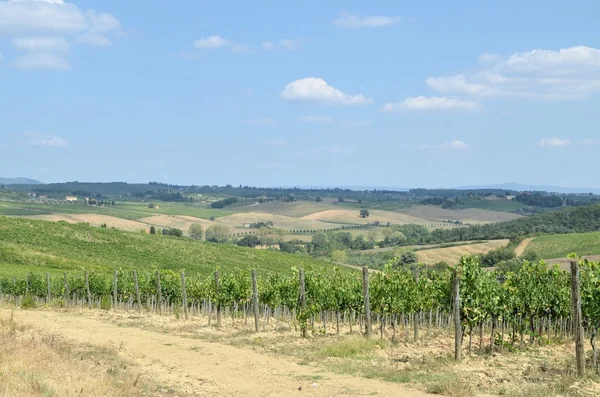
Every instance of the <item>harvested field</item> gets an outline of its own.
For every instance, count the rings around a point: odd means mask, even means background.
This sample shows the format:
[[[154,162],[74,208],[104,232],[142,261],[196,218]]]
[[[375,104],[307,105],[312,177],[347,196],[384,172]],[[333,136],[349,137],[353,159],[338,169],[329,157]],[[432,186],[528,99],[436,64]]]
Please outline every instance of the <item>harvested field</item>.
[[[302,217],[329,209],[333,208],[333,205],[311,201],[300,201],[285,203],[287,202],[274,201],[272,202],[258,204],[237,208],[235,210],[242,212],[269,213],[267,214],[282,215],[292,217]]]
[[[503,240],[494,240],[484,243],[459,246],[444,248],[440,248],[417,251],[417,256],[420,262],[427,264],[435,264],[442,261],[446,262],[451,265],[457,264],[461,257],[466,254],[483,254],[495,249],[508,245],[509,241],[507,238]]]
[[[141,219],[138,221],[146,223],[149,227],[150,225],[165,228],[176,228],[180,229],[187,235],[188,230],[191,225],[196,223],[201,224],[204,229],[216,223],[216,222],[206,220],[190,216],[170,215],[158,215]]]
[[[111,216],[95,214],[47,214],[49,215],[44,215],[22,216],[25,218],[57,222],[58,221],[65,221],[69,223],[88,223],[92,226],[101,226],[102,224],[106,224],[108,228],[115,228],[127,231],[135,231],[146,230],[150,227],[144,222],[128,220]]]
[[[273,222],[273,227],[286,230],[300,229],[307,230],[313,230],[330,229],[343,226],[340,224],[322,222],[318,220],[305,217],[303,218],[295,218],[287,216],[269,214],[265,213],[249,212],[247,213],[240,213],[218,218],[215,222],[221,223],[234,228],[243,228],[243,224],[246,223],[267,222],[268,221]]]
[[[437,206],[427,205],[418,205],[397,210],[396,212],[431,221],[440,221],[445,220],[460,221],[464,223],[488,223],[514,220],[522,216],[506,212],[494,211],[482,209],[460,209],[458,210],[444,209]]]
[[[359,210],[347,210],[345,209],[341,210],[331,209],[304,216],[302,219],[316,220],[326,222],[331,222],[343,224],[367,224],[377,221],[384,223],[390,222],[392,224],[424,224],[429,222],[421,218],[389,211],[375,210],[369,210],[370,216],[367,218],[361,218],[359,215]]]

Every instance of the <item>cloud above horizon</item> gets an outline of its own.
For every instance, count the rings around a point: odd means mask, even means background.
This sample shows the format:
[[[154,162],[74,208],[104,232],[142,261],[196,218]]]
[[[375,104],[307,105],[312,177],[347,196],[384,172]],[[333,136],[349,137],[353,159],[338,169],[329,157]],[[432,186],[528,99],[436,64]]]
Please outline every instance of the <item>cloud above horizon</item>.
[[[535,143],[536,146],[545,147],[555,147],[566,146],[571,144],[571,142],[569,139],[554,137],[552,138],[545,138],[540,140],[539,142]]]
[[[480,56],[477,64],[472,71],[454,75],[426,78],[426,84],[429,88],[445,94],[466,95],[480,97],[514,97],[550,100],[565,100],[586,98],[592,94],[600,92],[600,49],[584,46],[576,46],[557,50],[536,49],[529,51],[514,53],[508,56],[486,53]]]
[[[310,102],[326,104],[351,105],[363,105],[371,103],[372,99],[368,98],[361,94],[352,95],[344,92],[328,84],[325,80],[320,78],[309,77],[293,81],[288,84],[281,93],[283,99],[290,102]]]
[[[42,134],[34,133],[30,132],[26,132],[22,135],[28,139],[28,143],[32,145],[39,146],[51,147],[62,148],[68,146],[68,142],[63,138],[58,136]]]
[[[12,38],[11,43],[16,50],[27,52],[16,56],[12,66],[24,70],[35,70],[44,69],[65,71],[69,69],[69,65],[65,58],[65,54],[70,50],[71,46],[70,42],[74,40],[84,44],[108,46],[113,44],[106,35],[118,33],[121,29],[121,22],[109,13],[97,13],[94,9],[83,10],[73,4],[60,0],[9,0],[0,2],[0,35],[5,35]],[[93,35],[94,40],[90,39],[89,35]]]
[[[399,112],[415,110],[419,111],[438,110],[475,110],[481,107],[479,103],[467,100],[463,100],[453,97],[439,97],[433,96],[431,97],[419,96],[417,97],[410,97],[401,102],[395,103],[387,103],[382,107],[382,111],[387,112]]]
[[[401,17],[395,16],[392,17],[388,16],[367,16],[361,17],[343,11],[334,21],[335,25],[342,28],[354,29],[363,28],[379,28],[394,25],[399,23],[402,21]]]

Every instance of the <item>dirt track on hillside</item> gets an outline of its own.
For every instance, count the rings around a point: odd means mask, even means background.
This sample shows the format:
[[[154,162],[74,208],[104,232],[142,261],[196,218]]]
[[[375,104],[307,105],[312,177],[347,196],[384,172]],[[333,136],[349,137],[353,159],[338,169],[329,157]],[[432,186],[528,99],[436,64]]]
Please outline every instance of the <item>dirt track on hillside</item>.
[[[145,377],[160,383],[170,385],[189,395],[210,396],[363,396],[371,395],[384,396],[404,396],[419,397],[427,395],[402,385],[376,380],[330,373],[316,366],[298,364],[293,359],[269,355],[248,349],[178,336],[132,327],[121,327],[86,311],[61,312],[36,310],[30,311],[15,310],[14,315],[17,321],[30,324],[47,333],[59,335],[75,342],[113,348],[133,365],[133,369]],[[5,317],[12,315],[10,309],[1,309],[0,313]]]
[[[533,239],[534,238],[525,238],[515,249],[515,253],[517,257],[519,257],[523,255],[526,249],[529,245]]]

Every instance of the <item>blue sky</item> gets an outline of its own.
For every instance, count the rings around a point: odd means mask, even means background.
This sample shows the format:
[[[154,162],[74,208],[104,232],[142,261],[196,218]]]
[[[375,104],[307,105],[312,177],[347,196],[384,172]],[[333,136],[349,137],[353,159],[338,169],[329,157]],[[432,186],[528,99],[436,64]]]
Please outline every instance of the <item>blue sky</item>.
[[[240,184],[258,185],[443,187],[510,182],[586,187],[600,187],[597,158],[600,147],[600,28],[597,23],[600,7],[598,1],[427,1],[409,2],[387,1],[221,1],[132,1],[0,0],[0,177],[26,176],[46,181],[160,181],[184,184]]]

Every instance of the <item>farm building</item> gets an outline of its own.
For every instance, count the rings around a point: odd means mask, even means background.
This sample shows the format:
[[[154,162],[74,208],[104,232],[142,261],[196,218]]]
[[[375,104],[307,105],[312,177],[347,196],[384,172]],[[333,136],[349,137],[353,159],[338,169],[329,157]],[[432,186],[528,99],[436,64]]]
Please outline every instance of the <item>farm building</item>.
[[[78,201],[78,198],[75,196],[67,196],[66,195],[65,200],[69,202],[73,202]]]

